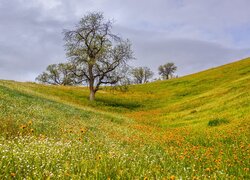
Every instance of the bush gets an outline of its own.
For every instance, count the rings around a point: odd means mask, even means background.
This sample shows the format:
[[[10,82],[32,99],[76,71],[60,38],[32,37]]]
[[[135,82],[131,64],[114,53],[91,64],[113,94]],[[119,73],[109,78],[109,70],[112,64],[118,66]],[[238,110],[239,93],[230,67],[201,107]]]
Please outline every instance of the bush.
[[[222,124],[226,124],[230,122],[226,119],[224,118],[218,119],[219,118],[211,120],[208,122],[208,126],[218,126]]]

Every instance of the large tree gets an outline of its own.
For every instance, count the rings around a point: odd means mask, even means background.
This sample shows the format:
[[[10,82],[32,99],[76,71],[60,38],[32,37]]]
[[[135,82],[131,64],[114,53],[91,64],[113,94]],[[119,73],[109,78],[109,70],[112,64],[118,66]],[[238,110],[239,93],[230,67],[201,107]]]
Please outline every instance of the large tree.
[[[163,79],[170,79],[170,78],[177,69],[177,67],[174,63],[170,62],[171,63],[167,63],[163,65],[159,66],[158,71],[159,69],[159,75],[161,75]]]
[[[89,87],[90,93],[89,100],[95,100],[95,94],[99,89],[102,84],[115,84],[126,74],[122,72],[126,66],[128,61],[133,58],[132,56],[131,45],[128,40],[124,40],[120,37],[116,35],[111,32],[112,28],[112,22],[104,19],[103,13],[89,13],[81,19],[77,25],[74,30],[69,30],[64,32],[65,36],[67,55],[73,65],[74,63],[76,68],[74,71],[75,76],[83,77],[85,81]]]
[[[81,78],[75,77],[75,76],[72,70],[74,69],[72,64],[68,63],[60,63],[58,64],[52,64],[47,67],[45,72],[41,73],[36,79],[38,81],[42,83],[56,85],[73,85],[78,84],[82,82]]]
[[[149,81],[153,76],[153,72],[149,69],[151,68],[145,67],[135,67],[137,68],[133,68],[131,72],[132,76],[134,80],[134,83],[139,84],[145,83],[149,82]]]

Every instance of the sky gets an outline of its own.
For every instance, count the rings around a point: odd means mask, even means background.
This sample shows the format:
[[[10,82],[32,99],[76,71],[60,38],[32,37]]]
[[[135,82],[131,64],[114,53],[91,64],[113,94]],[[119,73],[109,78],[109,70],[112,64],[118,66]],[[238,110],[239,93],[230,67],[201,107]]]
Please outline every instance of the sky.
[[[231,62],[250,56],[250,0],[244,0],[138,0],[0,0],[0,79],[4,79],[20,81],[34,81],[37,76],[46,69],[49,64],[66,62],[66,60],[62,30],[72,30],[82,17],[90,12],[102,12],[106,18],[114,20],[113,32],[131,41],[135,59],[130,64],[134,66],[148,66],[157,74],[157,70],[160,65],[169,62],[174,62],[178,68],[176,74],[183,76]]]

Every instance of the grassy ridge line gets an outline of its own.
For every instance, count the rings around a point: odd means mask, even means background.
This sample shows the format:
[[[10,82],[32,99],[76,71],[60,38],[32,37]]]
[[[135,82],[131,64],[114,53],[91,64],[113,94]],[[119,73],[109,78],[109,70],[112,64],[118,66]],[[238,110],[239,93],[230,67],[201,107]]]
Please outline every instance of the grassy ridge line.
[[[14,89],[18,89],[24,91],[28,93],[34,93],[41,96],[55,99],[55,100],[67,103],[71,103],[75,105],[80,106],[84,108],[90,108],[90,110],[99,111],[103,113],[107,113],[111,112],[111,114],[115,114],[116,112],[120,112],[133,110],[134,107],[138,107],[141,105],[138,103],[133,101],[133,98],[127,99],[129,98],[120,97],[119,99],[119,95],[123,95],[125,94],[117,91],[103,90],[98,91],[99,96],[95,102],[91,102],[88,100],[89,90],[83,87],[61,86],[56,86],[44,85],[33,83],[26,83],[10,81],[2,81],[4,85]]]
[[[89,106],[85,106],[76,102],[73,101],[77,98],[74,98],[70,102],[69,98],[65,99],[59,97],[61,96],[56,96],[52,94],[47,94],[44,92],[34,90],[33,87],[38,88],[43,87],[41,88],[45,88],[45,91],[51,88],[55,90],[56,91],[58,87],[56,86],[49,86],[32,83],[26,83],[11,81],[5,81],[1,80],[0,83],[1,86],[6,87],[12,90],[15,90],[21,93],[38,97],[43,98],[49,101],[53,101],[76,108],[80,110],[91,112],[95,113],[99,115],[109,116],[111,118],[118,118],[129,121],[131,122],[132,120],[115,113],[110,113],[112,112],[105,111]],[[74,92],[74,89],[78,89],[78,87],[65,87],[63,86],[58,88],[63,91],[65,89],[69,89]],[[88,92],[89,91],[84,88],[80,88],[80,90],[84,93]],[[89,103],[87,99],[87,97],[85,101]]]
[[[165,81],[158,81],[151,83],[141,85],[137,86],[132,86],[131,91],[141,92],[154,94],[163,95],[169,97],[173,96],[179,93],[184,95],[185,91],[192,91],[196,92],[195,89],[200,93],[207,91],[227,83],[229,83],[242,77],[243,76],[249,76],[250,72],[250,58],[249,58],[233,63],[225,65],[194,74],[178,78]],[[161,98],[165,96],[161,96]],[[196,95],[198,94],[193,94]]]
[[[197,95],[184,98],[177,100],[173,100],[174,102],[169,103],[169,101],[163,105],[160,106],[160,108],[154,109],[151,111],[157,110],[161,111],[163,114],[165,110],[169,113],[174,112],[190,112],[194,110],[195,112],[192,113],[197,113],[197,108],[202,109],[206,107],[204,106],[209,106],[205,109],[214,110],[220,108],[219,106],[225,106],[226,108],[227,104],[222,104],[227,101],[230,103],[230,99],[233,100],[238,96],[244,96],[244,98],[238,99],[237,99],[236,103],[240,104],[242,102],[249,102],[249,97],[250,97],[249,93],[248,88],[250,88],[249,83],[250,79],[250,75],[236,80],[234,80],[228,84],[223,84],[217,87],[205,92],[200,93]],[[249,111],[249,106],[248,109]]]

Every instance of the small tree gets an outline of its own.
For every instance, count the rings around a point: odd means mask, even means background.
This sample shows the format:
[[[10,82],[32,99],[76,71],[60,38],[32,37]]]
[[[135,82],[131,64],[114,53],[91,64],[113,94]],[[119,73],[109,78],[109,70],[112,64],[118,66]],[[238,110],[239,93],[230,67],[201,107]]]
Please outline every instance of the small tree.
[[[163,79],[170,79],[170,78],[177,69],[177,65],[176,67],[174,63],[166,63],[166,64],[159,66],[158,71],[159,69],[159,75],[161,75]]]
[[[115,91],[116,89],[116,91],[127,92],[129,89],[129,85],[133,84],[132,83],[130,78],[126,76],[126,77],[123,78],[114,85],[113,84],[112,88],[110,88],[111,91]]]
[[[133,58],[132,56],[131,45],[128,40],[125,41],[120,37],[111,33],[112,25],[111,21],[106,21],[104,18],[102,13],[90,13],[83,17],[78,24],[74,30],[69,31],[65,31],[65,36],[67,55],[69,57],[72,64],[75,64],[76,69],[74,72],[75,75],[83,78],[89,87],[90,92],[89,99],[94,101],[95,97],[95,93],[99,90],[100,85],[105,84],[115,84],[125,75],[121,73],[126,66],[127,65],[127,61]]]
[[[131,72],[132,75],[134,79],[134,81],[136,84],[140,84],[149,82],[149,81],[153,76],[153,72],[149,69],[151,68],[145,67],[136,67],[138,68],[133,68]]]
[[[73,68],[72,64],[68,63],[62,64],[64,63],[61,63],[57,64],[52,64],[47,67],[46,71],[39,75],[36,79],[38,81],[42,83],[56,85],[74,85],[80,83],[77,78],[76,78],[72,72],[72,68]]]

